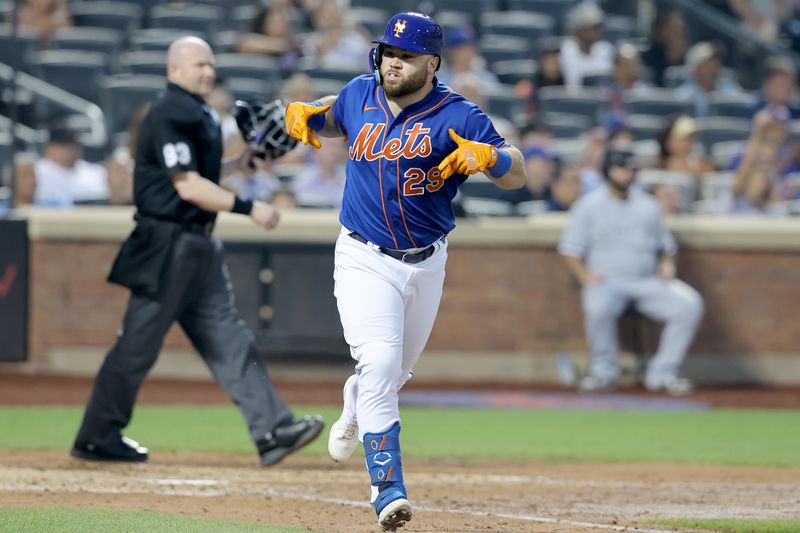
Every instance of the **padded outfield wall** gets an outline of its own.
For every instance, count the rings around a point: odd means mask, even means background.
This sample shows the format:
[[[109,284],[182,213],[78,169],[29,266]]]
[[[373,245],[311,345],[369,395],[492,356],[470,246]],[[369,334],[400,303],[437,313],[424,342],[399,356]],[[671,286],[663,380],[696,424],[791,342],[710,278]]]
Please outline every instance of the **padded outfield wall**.
[[[421,380],[547,382],[556,380],[555,358],[560,352],[585,361],[585,347],[578,289],[554,249],[567,217],[555,213],[518,219],[461,220],[451,236],[445,291],[437,322],[415,378]],[[800,384],[800,344],[796,343],[800,319],[800,219],[766,220],[739,218],[687,216],[668,220],[681,246],[678,264],[679,275],[703,294],[707,312],[686,364],[687,373],[702,383]],[[75,208],[70,210],[26,209],[20,213],[28,219],[30,242],[30,290],[27,365],[32,369],[93,373],[119,327],[127,298],[126,290],[104,282],[120,243],[133,226],[131,208]],[[314,210],[285,212],[280,228],[272,233],[261,230],[244,217],[222,214],[216,231],[225,243],[237,299],[244,318],[258,334],[263,351],[279,365],[301,362],[346,367],[348,359],[331,294],[333,244],[339,231],[336,212]],[[177,326],[169,333],[164,350],[180,361],[193,361],[190,345]],[[652,349],[657,338],[657,329],[645,325],[645,346]],[[172,374],[192,371],[184,363],[175,365]]]

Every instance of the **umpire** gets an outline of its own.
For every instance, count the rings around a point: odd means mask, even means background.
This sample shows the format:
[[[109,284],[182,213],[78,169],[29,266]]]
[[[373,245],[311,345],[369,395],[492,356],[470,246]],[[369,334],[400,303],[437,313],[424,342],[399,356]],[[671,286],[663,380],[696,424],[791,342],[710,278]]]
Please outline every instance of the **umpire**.
[[[278,211],[268,203],[244,201],[218,186],[222,165],[223,146],[219,121],[204,99],[212,90],[215,77],[213,52],[204,40],[185,36],[173,42],[168,51],[168,88],[156,99],[143,123],[136,152],[134,183],[137,226],[123,245],[108,279],[132,289],[120,336],[107,355],[99,373],[71,454],[86,460],[140,462],[148,459],[148,449],[120,433],[129,423],[139,386],[155,362],[170,324],[177,320],[228,396],[240,408],[264,466],[269,466],[318,437],[323,421],[319,416],[295,419],[286,404],[281,400],[255,353],[254,337],[237,313],[220,241],[212,235],[217,211],[229,211],[250,216],[255,223],[271,230],[279,221]],[[247,154],[232,164],[240,165]]]

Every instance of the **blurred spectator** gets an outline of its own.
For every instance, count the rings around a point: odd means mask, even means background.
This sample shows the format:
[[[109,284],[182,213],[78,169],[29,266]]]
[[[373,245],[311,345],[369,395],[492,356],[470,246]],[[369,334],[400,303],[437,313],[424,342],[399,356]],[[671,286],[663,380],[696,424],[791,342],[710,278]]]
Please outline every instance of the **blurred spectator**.
[[[799,171],[798,167],[791,162],[791,151],[787,143],[788,133],[785,117],[776,116],[771,110],[765,109],[756,114],[753,123],[753,131],[748,141],[744,152],[739,161],[733,161],[736,168],[736,176],[725,211],[739,213],[777,215],[784,214],[782,207],[775,205],[773,201],[790,199],[794,191],[786,186],[790,175]]]
[[[282,184],[275,192],[271,201],[272,205],[281,210],[292,209],[298,207],[297,200],[294,193],[287,184]]]
[[[20,29],[29,31],[38,34],[41,40],[42,48],[47,48],[50,39],[57,30],[68,27],[72,25],[69,15],[67,0],[21,0],[18,15],[18,24]],[[10,23],[14,12],[10,9],[6,14],[6,21]]]
[[[700,42],[691,47],[687,55],[686,61],[691,77],[675,90],[678,97],[692,102],[694,106],[694,117],[701,117],[710,116],[710,100],[714,95],[725,96],[739,94],[743,92],[742,88],[737,82],[722,75],[722,65],[718,49],[711,42]]]
[[[544,38],[541,42],[536,56],[537,70],[532,80],[522,80],[517,83],[515,88],[518,96],[526,103],[526,115],[533,117],[538,110],[538,89],[550,86],[563,86],[565,83],[560,61],[560,44],[557,40]]]
[[[116,148],[107,161],[105,166],[108,174],[109,196],[109,203],[113,205],[129,205],[133,203],[133,164],[141,125],[151,105],[147,103],[140,106],[133,114],[126,132],[127,143]]]
[[[285,80],[280,90],[279,97],[285,104],[296,101],[306,102],[315,100],[313,82],[309,76],[303,73],[295,73]],[[300,144],[296,148],[280,158],[281,163],[304,163],[307,159],[311,148],[307,145]]]
[[[445,36],[444,61],[441,69],[436,75],[441,82],[452,86],[455,79],[463,74],[469,74],[475,77],[486,87],[493,87],[499,84],[498,78],[486,68],[486,60],[479,54],[475,30],[470,26],[456,26],[448,30]]]
[[[676,278],[675,257],[677,246],[654,199],[637,188],[631,187],[635,180],[636,170],[632,165],[633,153],[626,150],[608,149],[602,167],[607,186],[582,197],[572,208],[569,220],[558,247],[568,269],[580,283],[587,338],[590,350],[589,373],[578,383],[581,391],[594,392],[612,389],[620,374],[617,359],[619,351],[617,321],[631,304],[646,317],[665,323],[657,351],[648,364],[645,377],[645,387],[650,390],[662,390],[674,394],[685,394],[692,390],[692,382],[679,377],[679,369],[692,341],[703,314],[703,300],[697,291]]]
[[[579,165],[581,169],[582,192],[584,195],[603,186],[604,182],[601,171],[602,162],[606,151],[606,144],[609,138],[608,133],[604,128],[593,128],[583,135],[585,142]]]
[[[604,13],[594,2],[584,1],[570,10],[567,16],[567,26],[574,35],[565,39],[561,46],[560,58],[565,80],[567,86],[580,86],[584,76],[593,75],[606,75],[610,73],[612,68],[614,52],[614,46],[606,41],[602,40],[603,32]]]
[[[340,8],[336,0],[321,0],[312,13],[312,20],[315,31],[305,36],[303,44],[306,56],[315,57],[318,65],[322,67],[350,67],[356,69],[365,68],[365,62],[370,46],[366,33],[355,20]]]
[[[526,181],[525,186],[519,189],[507,190],[502,190],[498,193],[500,199],[516,204],[532,201],[550,201],[552,193],[551,188],[555,175],[556,165],[555,154],[548,147],[534,144],[526,148],[523,153],[525,159]]]
[[[797,71],[791,59],[780,56],[775,56],[767,60],[761,88],[755,95],[757,99],[756,103],[750,111],[752,116],[762,109],[783,107],[788,110],[791,119],[800,119],[800,102],[798,98],[796,82]]]
[[[520,145],[523,151],[527,148],[538,145],[546,148],[552,151],[553,137],[552,129],[545,122],[535,119],[524,124],[520,131]]]
[[[746,29],[759,38],[768,42],[776,42],[781,21],[789,16],[793,8],[799,7],[796,0],[729,0],[729,5],[732,12],[740,18]]]
[[[665,170],[682,173],[691,176],[699,182],[703,173],[712,171],[715,169],[711,159],[698,154],[699,148],[697,137],[699,129],[695,120],[684,114],[671,119],[657,136],[660,150],[660,159],[658,167]]]
[[[649,85],[641,79],[641,65],[638,52],[634,46],[628,43],[624,43],[618,47],[614,57],[613,67],[607,88],[608,96],[613,111],[624,112],[626,96],[632,91],[640,91],[646,89]]]
[[[291,6],[283,2],[274,2],[263,7],[253,20],[247,33],[243,35],[235,47],[237,52],[244,53],[265,54],[281,58],[282,65],[289,70],[295,68],[300,55],[300,43],[296,40],[291,23]]]
[[[279,97],[285,103],[297,101],[307,102],[314,100],[314,91],[313,82],[309,76],[303,73],[295,73],[285,80],[281,87]]]
[[[267,160],[262,163],[255,163],[259,166],[251,172],[236,171],[222,178],[221,186],[233,192],[244,200],[259,201],[270,202],[276,192],[280,188],[281,184],[280,180],[271,172],[271,161]]]
[[[671,10],[659,12],[653,23],[651,33],[653,40],[650,46],[642,55],[643,62],[651,70],[653,83],[660,88],[665,86],[664,74],[666,69],[671,66],[683,65],[688,46],[686,35],[686,24],[682,12]]]
[[[104,204],[108,203],[109,193],[106,170],[103,166],[82,160],[82,148],[74,131],[64,128],[52,129],[48,141],[43,150],[43,157],[35,163],[36,187],[34,197],[34,204],[58,207],[68,207],[78,203]]]
[[[675,215],[681,213],[681,197],[680,193],[676,187],[670,184],[664,183],[660,183],[655,186],[651,192],[660,208],[663,215]]]
[[[295,196],[297,205],[304,206],[340,208],[345,184],[345,164],[347,160],[347,153],[345,143],[333,140],[323,144],[321,148],[312,152],[312,162],[292,179],[291,189]]]
[[[551,186],[551,194],[547,201],[547,211],[561,212],[568,211],[574,203],[581,195],[581,190],[582,186],[581,182],[580,167],[574,164],[561,164],[556,177]]]
[[[235,147],[237,151],[232,151],[231,148],[232,141],[242,139],[235,119],[231,113],[234,101],[233,97],[221,78],[217,78],[214,88],[211,93],[206,99],[207,104],[216,112],[221,128],[225,152],[224,156],[226,157],[241,153],[241,145],[237,143]]]

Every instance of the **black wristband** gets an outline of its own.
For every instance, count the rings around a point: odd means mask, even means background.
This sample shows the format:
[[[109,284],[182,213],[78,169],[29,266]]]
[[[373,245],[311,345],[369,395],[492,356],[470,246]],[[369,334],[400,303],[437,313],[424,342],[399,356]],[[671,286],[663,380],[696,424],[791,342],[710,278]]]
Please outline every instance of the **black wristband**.
[[[250,200],[244,200],[237,196],[235,196],[234,204],[230,212],[246,215],[250,215],[253,207],[253,202]]]

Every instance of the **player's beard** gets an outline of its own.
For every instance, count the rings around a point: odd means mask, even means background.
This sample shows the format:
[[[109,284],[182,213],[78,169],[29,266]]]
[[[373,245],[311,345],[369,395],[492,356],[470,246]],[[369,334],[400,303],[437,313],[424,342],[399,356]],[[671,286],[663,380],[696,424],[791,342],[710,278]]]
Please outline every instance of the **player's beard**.
[[[401,80],[395,85],[387,85],[385,78],[382,85],[387,96],[395,98],[402,97],[413,93],[424,87],[427,82],[427,71],[424,69],[419,69],[418,71],[406,78]]]

